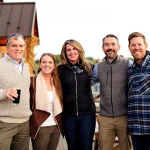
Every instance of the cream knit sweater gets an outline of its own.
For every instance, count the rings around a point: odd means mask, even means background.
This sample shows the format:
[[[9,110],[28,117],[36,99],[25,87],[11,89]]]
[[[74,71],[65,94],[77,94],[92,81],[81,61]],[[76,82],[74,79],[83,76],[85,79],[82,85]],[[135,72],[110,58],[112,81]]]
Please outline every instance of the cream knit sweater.
[[[30,77],[29,70],[27,64],[24,64],[22,74],[20,72],[10,58],[6,57],[5,57],[1,59],[0,60],[0,121],[2,121],[10,123],[22,123],[27,121],[32,113],[31,114],[29,99],[29,95]],[[17,105],[13,105],[12,101],[4,97],[5,90],[9,88],[21,88],[20,103]]]

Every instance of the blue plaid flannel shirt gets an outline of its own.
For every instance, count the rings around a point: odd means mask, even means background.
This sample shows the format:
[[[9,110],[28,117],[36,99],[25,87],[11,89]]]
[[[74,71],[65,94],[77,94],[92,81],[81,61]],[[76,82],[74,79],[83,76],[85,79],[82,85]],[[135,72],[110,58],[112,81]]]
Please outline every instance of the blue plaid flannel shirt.
[[[145,135],[150,134],[150,54],[148,51],[147,54],[143,61],[137,66],[135,63],[130,67],[129,66],[128,74],[129,72],[128,85],[128,125],[129,133],[132,135]]]

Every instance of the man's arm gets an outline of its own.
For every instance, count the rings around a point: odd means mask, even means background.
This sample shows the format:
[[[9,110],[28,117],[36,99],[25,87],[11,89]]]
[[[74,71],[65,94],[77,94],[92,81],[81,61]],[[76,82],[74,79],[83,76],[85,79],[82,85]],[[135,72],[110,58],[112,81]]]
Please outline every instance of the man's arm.
[[[93,85],[98,82],[98,64],[96,64],[93,70],[91,80],[91,85]]]

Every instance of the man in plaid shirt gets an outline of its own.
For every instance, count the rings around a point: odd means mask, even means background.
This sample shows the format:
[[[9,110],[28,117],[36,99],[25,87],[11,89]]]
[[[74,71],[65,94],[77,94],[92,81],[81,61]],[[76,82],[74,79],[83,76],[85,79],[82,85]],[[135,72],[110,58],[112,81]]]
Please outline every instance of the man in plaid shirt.
[[[129,133],[131,134],[133,145],[134,150],[150,150],[150,52],[148,51],[147,50],[148,44],[146,43],[146,39],[144,35],[138,32],[135,32],[130,34],[128,38],[129,46],[128,46],[131,53],[134,58],[134,62],[132,66],[130,67],[129,68],[129,76],[128,87],[129,85],[128,92],[128,125]]]

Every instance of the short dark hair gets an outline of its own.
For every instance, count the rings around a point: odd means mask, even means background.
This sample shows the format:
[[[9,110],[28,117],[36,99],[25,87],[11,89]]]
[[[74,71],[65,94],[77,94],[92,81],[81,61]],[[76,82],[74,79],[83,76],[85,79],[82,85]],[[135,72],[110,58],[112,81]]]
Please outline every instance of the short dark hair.
[[[136,37],[141,37],[144,41],[146,44],[146,38],[145,37],[142,33],[138,32],[135,32],[131,33],[128,37],[128,42],[130,46],[130,43],[131,39],[135,38]]]
[[[102,45],[104,45],[104,40],[109,37],[115,38],[119,44],[119,40],[117,36],[113,34],[109,34],[105,36],[102,40]]]

